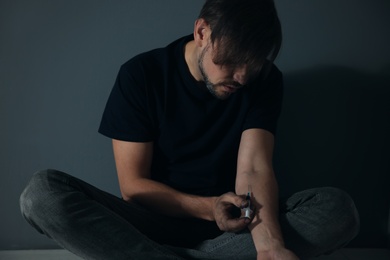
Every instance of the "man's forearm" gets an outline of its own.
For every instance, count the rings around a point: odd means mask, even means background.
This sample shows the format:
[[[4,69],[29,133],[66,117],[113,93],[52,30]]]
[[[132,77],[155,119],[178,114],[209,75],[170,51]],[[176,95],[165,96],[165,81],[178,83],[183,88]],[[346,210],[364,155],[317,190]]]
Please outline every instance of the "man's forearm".
[[[249,186],[252,193],[251,201],[256,210],[252,223],[249,226],[253,239],[257,251],[261,251],[272,250],[277,247],[284,246],[283,238],[281,232],[278,219],[278,187],[272,170],[271,170],[260,173],[243,173],[241,180],[238,181],[236,188],[237,194],[246,194]]]
[[[178,191],[164,184],[146,178],[133,179],[130,186],[122,189],[122,196],[127,201],[132,201],[142,205],[147,208],[153,211],[166,215],[180,217],[193,217],[212,221],[214,220],[213,209],[216,197],[205,197],[188,194]]]
[[[153,155],[153,142],[142,143],[138,142],[129,142],[113,139],[113,147],[120,189],[123,199],[127,201],[133,201],[149,209],[162,214],[181,217],[193,217],[210,220],[213,220],[213,203],[215,198],[210,197],[208,198],[186,194],[173,189],[168,186],[150,179],[150,171]]]

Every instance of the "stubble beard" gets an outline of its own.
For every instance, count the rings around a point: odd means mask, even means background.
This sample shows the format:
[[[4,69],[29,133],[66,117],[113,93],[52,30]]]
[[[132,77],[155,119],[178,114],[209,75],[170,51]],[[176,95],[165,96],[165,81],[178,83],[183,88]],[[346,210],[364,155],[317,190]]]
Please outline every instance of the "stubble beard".
[[[227,99],[230,95],[230,93],[222,92],[224,93],[218,93],[216,90],[216,84],[214,84],[210,81],[208,76],[206,72],[205,71],[203,64],[204,56],[208,48],[208,47],[204,49],[203,49],[198,61],[198,66],[204,82],[208,90],[215,98],[223,100]]]

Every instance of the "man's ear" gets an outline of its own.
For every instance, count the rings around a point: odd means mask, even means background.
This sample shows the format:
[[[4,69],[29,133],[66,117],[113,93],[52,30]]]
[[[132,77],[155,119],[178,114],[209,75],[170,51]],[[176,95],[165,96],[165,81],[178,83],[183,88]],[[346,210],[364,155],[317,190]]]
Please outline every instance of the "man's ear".
[[[195,20],[194,31],[194,40],[197,46],[199,47],[206,46],[209,40],[209,39],[211,32],[209,24],[202,18]]]

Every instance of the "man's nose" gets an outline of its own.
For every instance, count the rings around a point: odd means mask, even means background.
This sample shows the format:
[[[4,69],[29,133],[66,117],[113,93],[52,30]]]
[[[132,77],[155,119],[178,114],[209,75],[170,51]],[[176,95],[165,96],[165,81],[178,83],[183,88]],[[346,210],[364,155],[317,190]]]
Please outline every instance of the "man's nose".
[[[234,69],[233,74],[233,80],[241,84],[241,85],[245,85],[245,84],[247,80],[247,70],[246,66],[241,66],[243,67],[236,68]]]

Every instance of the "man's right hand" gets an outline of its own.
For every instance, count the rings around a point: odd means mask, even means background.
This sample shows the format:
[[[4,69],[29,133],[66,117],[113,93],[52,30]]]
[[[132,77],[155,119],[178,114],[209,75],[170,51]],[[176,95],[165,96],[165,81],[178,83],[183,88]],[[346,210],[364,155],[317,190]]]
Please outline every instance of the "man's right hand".
[[[242,218],[238,216],[234,216],[232,213],[235,208],[239,209],[246,206],[246,201],[244,196],[239,196],[231,192],[222,195],[216,198],[214,205],[214,217],[216,222],[218,226],[221,231],[230,232],[237,232],[242,230],[247,227],[252,220],[247,218]]]

